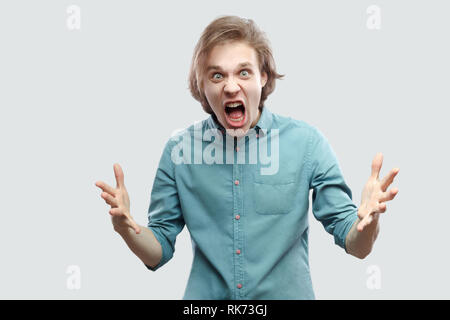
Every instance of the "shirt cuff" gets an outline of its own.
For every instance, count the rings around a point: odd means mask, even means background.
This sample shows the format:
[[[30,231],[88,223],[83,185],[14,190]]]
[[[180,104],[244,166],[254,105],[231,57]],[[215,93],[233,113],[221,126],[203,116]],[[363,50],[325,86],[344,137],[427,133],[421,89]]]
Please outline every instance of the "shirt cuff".
[[[342,221],[336,226],[335,231],[335,244],[339,245],[341,247],[347,252],[346,245],[345,241],[348,233],[355,222],[358,218],[357,211],[356,209],[354,212],[350,214]]]
[[[171,246],[169,244],[167,240],[162,234],[160,228],[151,226],[147,227],[152,231],[156,239],[157,239],[161,246],[162,250],[162,256],[160,261],[156,266],[152,267],[145,264],[144,264],[147,268],[148,269],[152,271],[156,271],[157,270],[165,264],[172,258],[173,254],[173,250]]]

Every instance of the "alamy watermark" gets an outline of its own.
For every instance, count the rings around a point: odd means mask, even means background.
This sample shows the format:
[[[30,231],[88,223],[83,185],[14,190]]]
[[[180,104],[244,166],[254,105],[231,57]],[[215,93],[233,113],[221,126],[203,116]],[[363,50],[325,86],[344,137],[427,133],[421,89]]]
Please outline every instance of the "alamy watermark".
[[[246,135],[236,139],[235,144],[235,137],[215,128],[202,130],[201,122],[194,124],[193,134],[188,130],[184,130],[171,137],[177,143],[173,148],[171,154],[171,160],[175,165],[184,164],[206,164],[210,165],[215,164],[261,164],[260,171],[261,175],[273,175],[277,173],[279,169],[279,129],[260,129],[258,133],[255,129],[250,129]],[[246,141],[248,141],[248,158],[246,154]],[[205,148],[204,144],[205,140],[207,144]]]
[[[77,265],[69,265],[66,270],[66,274],[69,274],[69,278],[68,276],[66,283],[67,289],[72,290],[77,290],[81,289],[81,271],[79,266]]]
[[[375,265],[371,265],[367,268],[366,272],[370,275],[366,281],[366,285],[369,290],[377,290],[381,289],[381,270],[379,266]]]
[[[372,5],[367,8],[366,13],[369,15],[366,22],[366,25],[369,30],[380,30],[381,28],[381,10],[379,6],[376,5]]]
[[[67,7],[66,11],[68,15],[67,17],[66,24],[68,30],[80,30],[81,28],[81,10],[79,6],[75,5],[71,5]]]

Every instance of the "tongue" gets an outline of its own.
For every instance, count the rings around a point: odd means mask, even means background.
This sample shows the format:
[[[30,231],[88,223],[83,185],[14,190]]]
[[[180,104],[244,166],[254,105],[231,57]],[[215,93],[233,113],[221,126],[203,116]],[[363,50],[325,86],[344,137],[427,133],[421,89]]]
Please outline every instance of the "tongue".
[[[229,113],[229,116],[234,119],[237,119],[243,116],[243,110],[242,112],[241,108],[234,108],[237,110],[233,110],[233,111]]]

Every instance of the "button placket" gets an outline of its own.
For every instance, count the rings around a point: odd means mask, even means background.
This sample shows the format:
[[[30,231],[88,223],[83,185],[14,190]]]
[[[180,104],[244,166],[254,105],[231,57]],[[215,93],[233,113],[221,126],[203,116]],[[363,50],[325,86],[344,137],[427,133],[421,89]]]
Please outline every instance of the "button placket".
[[[240,249],[242,246],[242,222],[241,217],[243,212],[242,199],[242,181],[240,181],[241,177],[241,165],[233,164],[233,194],[234,230],[234,237],[233,241],[234,251],[233,253],[234,257],[234,278],[235,282],[234,287],[237,288],[235,295],[235,298],[238,299],[242,298],[243,294],[243,289],[242,291],[243,283],[243,258]]]

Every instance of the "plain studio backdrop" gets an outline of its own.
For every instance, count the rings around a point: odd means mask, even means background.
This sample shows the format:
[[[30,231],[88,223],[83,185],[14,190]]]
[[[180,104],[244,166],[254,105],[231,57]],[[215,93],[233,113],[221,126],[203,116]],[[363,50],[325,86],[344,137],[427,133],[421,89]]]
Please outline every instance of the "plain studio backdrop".
[[[10,1],[0,3],[0,119],[1,149],[0,298],[48,299],[182,299],[192,262],[191,240],[186,227],[178,237],[173,259],[157,272],[150,272],[113,230],[106,204],[94,183],[100,179],[115,187],[113,164],[119,162],[125,172],[125,183],[130,194],[132,215],[139,224],[146,225],[151,188],[163,147],[172,132],[209,117],[189,94],[187,80],[194,46],[207,25],[220,15],[236,15],[254,20],[270,38],[278,71],[286,76],[265,103],[271,111],[313,124],[326,135],[336,153],[346,181],[352,190],[354,203],[359,207],[362,188],[369,177],[371,161],[377,152],[385,154],[381,177],[396,166],[401,170],[392,186],[400,188],[396,199],[387,205],[387,212],[380,217],[380,233],[371,254],[363,261],[346,254],[310,213],[310,264],[314,291],[318,299],[408,299],[449,298],[448,213],[449,115],[449,5],[447,1],[230,1]]]

